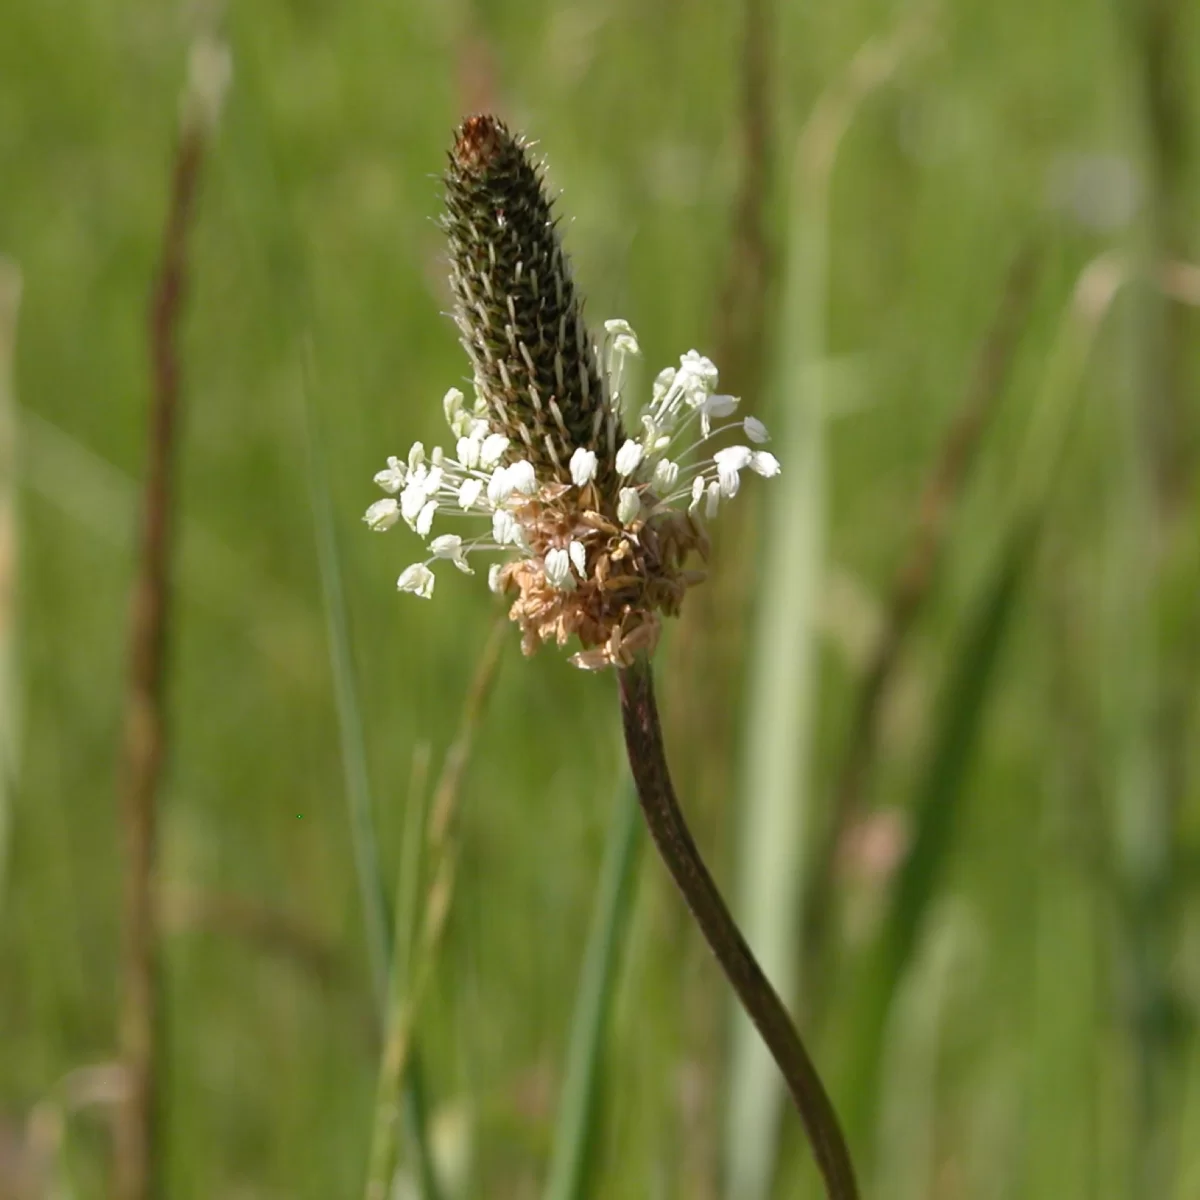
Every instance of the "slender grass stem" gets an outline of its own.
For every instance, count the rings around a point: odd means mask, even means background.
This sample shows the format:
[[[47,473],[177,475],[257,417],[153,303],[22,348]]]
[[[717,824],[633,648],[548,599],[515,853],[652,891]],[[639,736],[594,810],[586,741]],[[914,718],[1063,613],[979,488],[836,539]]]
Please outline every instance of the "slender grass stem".
[[[14,346],[22,280],[16,264],[0,257],[0,912],[3,908],[13,795],[17,779],[20,712],[16,624],[17,558],[17,416],[12,377]]]
[[[151,299],[149,321],[152,381],[147,468],[142,497],[139,561],[130,604],[129,674],[121,774],[121,817],[125,846],[122,988],[119,1035],[128,1091],[117,1120],[117,1194],[124,1200],[145,1200],[159,1192],[156,1125],[157,1083],[160,1073],[160,994],[156,901],[157,796],[166,754],[165,681],[174,505],[173,500],[180,384],[177,344],[187,277],[186,245],[207,136],[201,125],[185,126],[176,152],[159,268]]]
[[[601,1057],[614,999],[621,953],[627,938],[640,846],[637,797],[628,780],[624,779],[612,813],[603,868],[598,888],[592,926],[582,965],[555,1130],[555,1143],[543,1200],[581,1200],[592,1193],[589,1154],[598,1119]]]
[[[705,938],[780,1069],[808,1134],[829,1200],[856,1200],[859,1194],[849,1152],[831,1101],[792,1021],[739,930],[698,851],[676,797],[669,774],[649,660],[641,657],[619,673],[621,708],[628,755],[643,814],[653,840]]]
[[[1139,278],[1127,315],[1129,374],[1123,443],[1127,458],[1122,517],[1114,545],[1122,588],[1114,645],[1123,685],[1116,756],[1116,842],[1125,898],[1125,971],[1128,979],[1131,1037],[1135,1055],[1135,1123],[1132,1195],[1164,1195],[1176,1170],[1179,1034],[1170,1014],[1173,1005],[1171,960],[1178,951],[1179,893],[1173,850],[1181,812],[1189,796],[1186,701],[1192,682],[1180,670],[1167,619],[1176,578],[1192,576],[1194,558],[1177,547],[1193,543],[1195,526],[1189,518],[1195,475],[1195,425],[1188,399],[1192,356],[1186,315],[1145,278]],[[1140,231],[1139,274],[1148,276],[1194,239],[1189,178],[1192,97],[1182,48],[1188,44],[1185,0],[1132,0],[1125,4],[1143,106],[1145,199]]]
[[[189,277],[188,247],[205,156],[214,135],[229,74],[228,51],[218,41],[202,36],[191,47],[187,82],[182,95],[181,125],[173,156],[169,192],[158,265],[149,300],[148,325],[150,384],[147,461],[142,493],[136,569],[130,604],[128,685],[118,788],[125,857],[122,908],[122,951],[119,1039],[127,1090],[116,1121],[116,1195],[123,1200],[147,1200],[161,1193],[157,1089],[162,1075],[162,1011],[159,966],[157,882],[158,794],[167,752],[166,692],[168,635],[172,595],[171,570],[175,541],[175,486],[181,400],[180,332]]]
[[[313,372],[307,360],[304,403],[308,429],[309,485],[323,595],[348,818],[374,998],[381,1017],[386,1013],[391,935],[386,895],[382,876],[367,763],[366,737],[358,699],[340,560],[320,427],[307,377]]]
[[[393,966],[393,947],[402,941],[393,931],[383,879],[367,760],[366,739],[359,703],[333,509],[329,493],[323,439],[309,381],[313,373],[311,346],[305,356],[304,401],[308,433],[310,494],[324,602],[349,825],[362,910],[375,1011],[378,1015],[381,1037],[386,1037],[389,1000],[389,979]],[[422,1186],[422,1200],[437,1200],[438,1195],[425,1117],[427,1108],[420,1054],[412,1047],[403,1095],[406,1128]]]
[[[389,1195],[399,1158],[399,1134],[405,1110],[410,1123],[422,1118],[423,1099],[420,1086],[401,1092],[415,1065],[415,1032],[421,1004],[434,970],[436,954],[446,927],[457,878],[458,848],[453,835],[463,777],[482,715],[497,672],[508,619],[502,618],[495,622],[466,696],[457,736],[446,753],[429,808],[425,837],[430,877],[418,929],[410,931],[410,914],[402,911],[394,929],[395,938],[383,1050],[380,1063],[364,1200],[384,1200]],[[416,1163],[426,1197],[435,1196],[437,1182],[431,1159],[426,1155]],[[396,907],[407,910],[407,902]],[[409,881],[401,880],[402,891]]]

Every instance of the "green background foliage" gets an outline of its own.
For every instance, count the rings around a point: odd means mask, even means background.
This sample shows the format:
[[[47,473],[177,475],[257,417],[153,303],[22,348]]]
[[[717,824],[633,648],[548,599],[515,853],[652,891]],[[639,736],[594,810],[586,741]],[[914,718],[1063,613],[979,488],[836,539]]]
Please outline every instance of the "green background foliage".
[[[887,694],[865,805],[837,859],[828,951],[798,978],[797,1004],[875,1197],[1184,1198],[1200,1193],[1197,673],[1200,668],[1200,498],[1195,487],[1200,317],[1141,283],[1124,289],[1075,364],[1054,371],[1080,270],[1105,250],[1139,264],[1200,259],[1200,11],[1132,0],[942,0],[889,80],[864,98],[841,142],[824,209],[792,180],[793,148],[816,103],[865,43],[913,17],[904,4],[578,0],[259,0],[224,11],[136,0],[7,0],[0,23],[0,247],[25,281],[14,358],[17,526],[15,650],[2,719],[19,752],[0,804],[0,1196],[15,1195],[30,1126],[79,1068],[111,1061],[116,1043],[121,855],[117,783],[133,541],[149,391],[146,324],[188,46],[199,29],[218,29],[233,51],[234,83],[206,166],[191,244],[169,689],[171,753],[161,798],[166,1070],[163,1140],[169,1197],[355,1197],[366,1173],[380,1044],[350,827],[313,501],[330,504],[383,885],[392,896],[419,763],[441,764],[496,614],[483,583],[443,571],[432,603],[394,594],[394,577],[419,551],[407,529],[373,536],[359,521],[386,455],[444,438],[440,398],[467,370],[449,318],[437,181],[455,123],[485,104],[536,141],[562,198],[563,232],[593,323],[619,314],[640,333],[646,380],[692,345],[711,355],[749,318],[728,385],[775,428],[789,428],[788,405],[816,405],[823,440],[815,599],[763,595],[795,520],[756,478],[715,526],[714,576],[657,656],[669,746],[700,842],[732,893],[746,794],[747,715],[796,664],[752,657],[754,622],[791,604],[815,640],[812,704],[794,786],[805,838],[782,857],[799,874],[827,821],[854,699],[946,431],[959,409],[1015,255],[1034,243],[1038,274],[993,416],[948,518],[943,556]],[[575,672],[551,651],[523,661],[511,630],[459,794],[457,887],[417,1025],[435,1154],[459,1160],[446,1195],[532,1197],[548,1176],[572,1015],[611,814],[623,795],[614,680]],[[605,1014],[583,1195],[732,1197],[723,1180],[731,1008],[726,988],[651,854],[640,855],[633,900],[614,900],[616,962],[597,1006]],[[729,294],[749,168],[743,31],[752,12],[765,24],[765,159],[749,212],[765,229],[765,279]],[[53,1195],[104,1196],[112,1152],[104,1104],[68,1115]],[[778,1195],[814,1194],[797,1122],[786,1112],[759,1165]],[[789,903],[774,934],[799,965],[804,928]],[[797,281],[795,238],[814,239],[827,266]],[[788,324],[797,285],[821,311],[806,332]],[[1047,405],[1071,414],[1061,447],[1043,412]],[[1175,23],[1163,49],[1153,19]]]

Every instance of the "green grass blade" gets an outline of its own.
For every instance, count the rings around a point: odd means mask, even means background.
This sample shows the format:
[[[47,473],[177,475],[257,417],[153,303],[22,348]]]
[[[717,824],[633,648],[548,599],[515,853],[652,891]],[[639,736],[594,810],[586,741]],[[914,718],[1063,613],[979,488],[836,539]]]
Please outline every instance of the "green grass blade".
[[[825,384],[830,183],[840,143],[862,101],[890,77],[911,43],[918,24],[906,22],[891,39],[866,45],[841,77],[819,100],[795,147],[789,204],[790,230],[779,338],[782,349],[775,386],[780,402],[773,417],[784,473],[766,501],[764,545],[770,548],[761,571],[760,604],[749,663],[735,910],[746,937],[785,1003],[795,999],[811,798],[811,755],[816,707],[815,637],[826,541],[825,424],[830,405]],[[769,1194],[777,1157],[778,1123],[784,1092],[778,1070],[748,1017],[734,1008],[725,1129],[726,1194],[736,1200],[760,1200]]]
[[[811,740],[815,702],[814,629],[825,542],[824,421],[814,395],[789,398],[787,418],[777,422],[780,459],[788,464],[770,499],[765,540],[772,550],[763,577],[749,683],[735,908],[746,937],[785,1003],[793,1002],[796,990],[795,953],[807,844]],[[740,1011],[734,1015],[726,1128],[727,1195],[748,1200],[767,1195],[774,1168],[779,1114],[783,1098],[782,1080],[756,1029]]]
[[[864,1146],[873,1128],[888,1013],[897,988],[912,957],[949,853],[957,824],[960,793],[968,771],[1004,639],[1025,572],[1033,560],[1042,522],[1062,469],[1078,406],[1079,386],[1104,317],[1128,276],[1120,258],[1102,254],[1084,267],[1063,314],[1034,408],[1013,488],[1013,500],[995,566],[970,618],[943,688],[928,759],[916,791],[913,844],[894,887],[885,924],[866,970],[853,1020],[848,1122],[852,1142]]]
[[[1186,562],[1186,594],[1195,597],[1194,524],[1181,497],[1195,494],[1195,421],[1192,406],[1197,381],[1194,319],[1163,295],[1158,277],[1172,257],[1195,251],[1194,178],[1188,166],[1195,146],[1194,98],[1174,80],[1196,70],[1184,47],[1196,41],[1185,0],[1122,3],[1124,46],[1129,47],[1143,113],[1145,199],[1137,232],[1139,284],[1125,313],[1127,378],[1123,403],[1122,459],[1114,472],[1123,495],[1111,535],[1116,591],[1109,666],[1121,684],[1112,719],[1113,836],[1123,901],[1123,970],[1130,993],[1129,1035],[1134,1054],[1131,1196],[1167,1195],[1179,1170],[1179,1139],[1188,1136],[1177,1120],[1184,1082],[1180,1067],[1189,1035],[1175,1014],[1182,907],[1174,846],[1195,784],[1185,764],[1190,741],[1185,697],[1194,691],[1194,675],[1180,664],[1182,643],[1170,619],[1175,563]]]
[[[891,1022],[880,1099],[879,1178],[887,1180],[887,1200],[925,1200],[937,1194],[939,1067],[944,1053],[945,1031],[949,1027],[955,979],[968,964],[969,927],[952,905],[939,908],[913,968],[897,996],[895,1017]]]
[[[376,837],[366,753],[366,741],[357,694],[333,513],[317,417],[309,380],[305,380],[304,397],[309,459],[308,481],[325,606],[347,805],[374,993],[382,1024],[387,1008],[392,959],[390,923]],[[426,1108],[419,1056],[412,1054],[404,1086],[406,1120],[425,1200],[438,1200],[425,1116]]]
[[[384,1200],[391,1195],[399,1161],[399,1133],[402,1117],[418,1125],[416,1174],[426,1200],[437,1200],[438,1180],[426,1130],[419,1125],[425,1106],[417,1059],[416,1031],[423,999],[434,970],[455,889],[459,852],[456,827],[462,784],[480,721],[495,680],[509,623],[504,616],[496,620],[465,697],[457,735],[445,753],[427,813],[416,819],[418,786],[412,788],[397,893],[395,943],[365,1190],[368,1200]],[[418,906],[418,846],[424,851],[428,879],[423,906]],[[423,779],[424,770],[416,770],[413,780]]]
[[[1106,1000],[1101,955],[1104,922],[1103,893],[1078,858],[1072,862],[1072,843],[1079,844],[1079,823],[1096,820],[1101,813],[1070,814],[1069,803],[1092,808],[1092,792],[1072,798],[1061,781],[1047,787],[1038,841],[1054,849],[1054,859],[1045,863],[1030,882],[1035,889],[1031,1051],[1027,1061],[1029,1109],[1038,1116],[1029,1123],[1020,1194],[1033,1200],[1082,1200],[1103,1194],[1096,1171],[1096,1131],[1102,1106],[1096,1049],[1100,1041]]]
[[[951,851],[962,808],[961,799],[1009,627],[1035,542],[1034,527],[1021,523],[1014,529],[971,615],[942,690],[931,748],[916,792],[913,844],[896,882],[887,918],[858,1000],[858,1011],[852,1026],[853,1062],[847,1119],[857,1144],[867,1144],[873,1125],[888,1015],[894,995],[912,958]]]
[[[582,1200],[591,1193],[589,1162],[597,1120],[599,1068],[611,1011],[615,1000],[618,959],[627,937],[635,885],[640,823],[637,793],[628,779],[623,779],[611,816],[604,859],[589,938],[581,970],[556,1125],[549,1176],[544,1193],[545,1200]]]
[[[744,756],[734,908],[747,939],[785,1003],[792,1004],[796,992],[795,954],[805,862],[814,689],[814,631],[825,539],[825,440],[823,395],[818,368],[824,357],[824,304],[828,250],[827,173],[810,171],[801,144],[795,154],[791,203],[791,238],[785,279],[781,342],[784,348],[775,385],[780,400],[773,423],[781,461],[788,464],[766,502],[764,544],[772,548],[761,572],[760,599],[751,651],[744,733]],[[739,1200],[758,1200],[768,1194],[775,1166],[778,1122],[784,1093],[778,1070],[749,1019],[736,1007],[733,1014],[725,1136],[726,1194]]]
[[[355,683],[343,586],[321,437],[310,387],[306,381],[304,397],[308,436],[309,468],[307,472],[328,633],[330,660],[338,722],[345,791],[373,987],[380,1014],[386,1007],[391,939],[385,889],[383,885],[368,774],[365,736]]]
[[[19,741],[19,696],[16,628],[17,542],[17,474],[16,465],[17,413],[12,378],[13,354],[22,278],[16,266],[0,258],[0,910],[3,906],[11,815],[17,775],[17,752]]]
[[[436,1171],[429,1135],[429,1115],[423,1067],[419,1047],[414,1045],[410,1052],[403,1090],[404,1125],[406,1133],[414,1149],[414,1166],[421,1200],[439,1200],[441,1189]]]

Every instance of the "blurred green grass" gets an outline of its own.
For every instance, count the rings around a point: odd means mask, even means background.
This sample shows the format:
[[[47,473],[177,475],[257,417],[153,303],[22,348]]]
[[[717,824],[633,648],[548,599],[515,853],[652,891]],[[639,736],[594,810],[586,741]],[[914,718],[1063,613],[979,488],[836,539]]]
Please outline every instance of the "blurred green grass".
[[[166,887],[212,901],[185,909],[167,931],[169,1196],[356,1196],[365,1170],[377,1066],[371,980],[349,827],[310,495],[302,371],[309,346],[385,882],[396,878],[414,753],[449,744],[493,615],[485,589],[447,577],[429,606],[394,594],[394,576],[416,553],[405,532],[372,537],[358,521],[385,455],[439,435],[441,395],[467,371],[445,311],[436,179],[455,122],[484,99],[540,143],[563,199],[566,239],[593,318],[625,315],[641,334],[647,377],[689,347],[712,348],[738,178],[741,5],[698,1],[334,4],[321,0],[264,0],[227,11],[235,83],[202,188],[184,349],[186,414],[163,860]],[[906,1095],[902,1066],[921,1048],[925,1151],[868,1130],[859,1147],[883,1198],[924,1177],[936,1197],[1135,1197],[1137,1049],[1115,809],[1143,799],[1115,761],[1146,715],[1122,697],[1130,604],[1142,626],[1134,652],[1166,665],[1178,693],[1169,887],[1140,922],[1165,939],[1163,994],[1173,1071],[1158,1121],[1179,1200],[1200,1189],[1196,868],[1200,813],[1194,683],[1200,511],[1190,490],[1169,519],[1133,511],[1129,405],[1138,404],[1136,324],[1120,304],[1093,360],[1030,586],[1013,613],[936,890],[884,1059],[884,1095]],[[198,12],[136,0],[14,0],[0,24],[0,251],[20,265],[25,285],[16,349],[20,481],[18,673],[21,741],[0,917],[0,1116],[15,1129],[70,1070],[112,1057],[120,868],[115,792],[131,530],[148,390],[143,316],[160,233],[179,87]],[[836,768],[857,659],[913,519],[913,507],[1018,244],[1034,229],[1046,232],[1045,279],[888,711],[872,803],[907,810],[933,738],[931,706],[989,573],[1061,312],[1083,264],[1108,246],[1139,247],[1140,220],[1100,230],[1079,220],[1087,156],[1117,156],[1149,186],[1136,78],[1139,50],[1114,6],[1094,0],[969,0],[934,11],[932,46],[865,107],[845,141],[831,193],[826,337],[836,410],[827,424],[827,571],[858,603],[825,602],[810,771],[816,812]],[[618,781],[612,680],[576,674],[551,653],[523,662],[511,638],[462,793],[458,891],[419,1032],[434,1124],[471,1144],[470,1196],[536,1196],[547,1167],[580,961]],[[593,1196],[717,1196],[727,993],[657,869],[647,858],[607,1042]],[[897,10],[875,1],[823,6],[779,2],[773,10],[771,113],[781,163],[816,97],[866,39],[892,27]],[[864,857],[838,876],[846,905],[817,1060],[844,1064],[858,1047],[851,992],[877,927],[887,867]],[[666,646],[667,698],[686,697],[691,726],[672,729],[672,752],[695,777],[727,771],[707,750],[740,702],[740,679],[713,679]],[[66,1160],[78,1196],[104,1195],[106,1122],[91,1111],[69,1122]],[[329,957],[327,969],[217,912],[229,896],[285,917]],[[729,882],[739,813],[724,796],[698,811],[699,838]],[[1184,324],[1182,450],[1195,460],[1200,324]],[[1190,88],[1181,227],[1198,229],[1200,89]],[[1141,598],[1120,589],[1146,567],[1146,538],[1165,542],[1170,587]],[[1200,18],[1185,8],[1176,48],[1184,79],[1200,74]],[[789,1194],[802,1143],[785,1115],[780,1194]],[[789,219],[782,176],[763,199],[777,245]],[[757,612],[756,568],[731,589],[740,623]],[[937,1014],[936,1038],[918,1030],[924,987]],[[745,398],[769,422],[784,396]],[[1152,728],[1145,752],[1166,767],[1169,753]],[[782,357],[790,331],[771,326],[771,355]],[[746,524],[758,560],[773,552]]]

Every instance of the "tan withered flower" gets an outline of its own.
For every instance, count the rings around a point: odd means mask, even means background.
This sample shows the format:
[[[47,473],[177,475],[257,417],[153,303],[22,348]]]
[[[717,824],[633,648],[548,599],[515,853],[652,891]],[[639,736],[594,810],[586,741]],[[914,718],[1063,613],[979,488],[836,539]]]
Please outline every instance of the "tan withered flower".
[[[737,492],[742,469],[773,477],[780,467],[772,454],[748,445],[728,445],[711,453],[712,441],[736,427],[756,446],[768,440],[765,428],[755,419],[731,421],[738,399],[717,393],[717,368],[694,350],[656,377],[650,398],[626,431],[622,413],[629,360],[640,353],[635,335],[624,320],[608,320],[598,347],[588,330],[539,167],[523,142],[492,116],[474,116],[459,127],[446,174],[446,217],[455,320],[473,368],[474,398],[470,404],[457,388],[447,393],[443,409],[456,442],[453,453],[416,444],[405,460],[393,456],[375,479],[390,496],[371,505],[364,518],[373,529],[385,530],[402,518],[424,538],[438,515],[484,518],[491,527],[473,538],[446,532],[428,542],[431,557],[404,570],[397,587],[427,598],[435,587],[431,563],[444,558],[468,574],[473,552],[503,554],[488,574],[492,589],[512,597],[511,616],[521,629],[526,654],[548,641],[581,644],[571,661],[585,669],[627,664],[657,644],[663,616],[677,615],[687,589],[704,577],[687,562],[708,553],[704,521]]]

